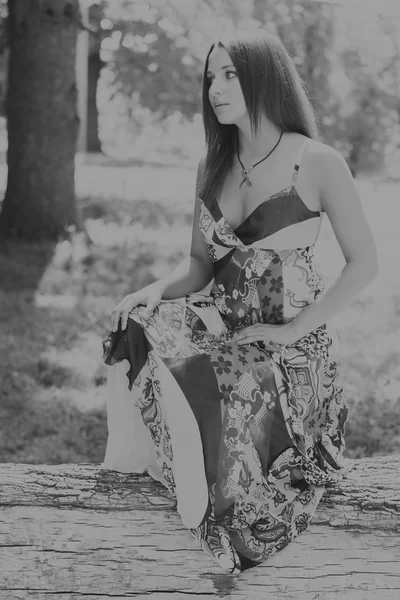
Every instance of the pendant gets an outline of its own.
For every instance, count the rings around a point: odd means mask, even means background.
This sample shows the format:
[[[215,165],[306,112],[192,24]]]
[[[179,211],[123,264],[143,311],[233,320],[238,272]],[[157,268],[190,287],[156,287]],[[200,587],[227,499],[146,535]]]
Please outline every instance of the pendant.
[[[248,174],[249,173],[251,169],[245,170],[247,169],[242,169],[242,175],[244,179],[240,184],[239,186],[239,190],[245,181],[248,187],[252,186],[252,184],[249,179]]]

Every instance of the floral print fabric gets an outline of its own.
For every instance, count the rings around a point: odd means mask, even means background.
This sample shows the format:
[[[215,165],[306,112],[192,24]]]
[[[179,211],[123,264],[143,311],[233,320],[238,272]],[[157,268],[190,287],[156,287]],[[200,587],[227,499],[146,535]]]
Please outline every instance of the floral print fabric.
[[[325,324],[290,346],[282,347],[273,352],[262,342],[240,347],[234,340],[235,332],[256,322],[281,324],[289,321],[316,299],[323,289],[321,279],[313,267],[314,241],[301,248],[269,248],[269,237],[252,241],[247,230],[246,245],[224,219],[217,207],[210,211],[201,201],[200,227],[214,265],[214,278],[210,295],[190,294],[182,301],[162,301],[149,319],[143,320],[141,306],[132,311],[127,329],[110,334],[104,342],[104,359],[108,366],[127,358],[130,365],[126,384],[131,389],[133,401],[150,432],[165,485],[178,497],[184,493],[175,480],[179,451],[166,414],[175,401],[164,392],[161,368],[167,367],[178,393],[184,395],[201,437],[208,502],[200,518],[190,520],[190,506],[184,509],[192,539],[228,572],[236,573],[262,562],[307,529],[327,484],[338,481],[342,476],[342,460],[345,447],[344,432],[347,410],[337,378],[335,334]],[[299,218],[300,228],[308,219],[319,226],[320,216],[313,213]],[[258,210],[263,218],[268,218],[269,201]],[[178,427],[186,428],[183,416]],[[274,223],[274,233],[279,230],[279,223]],[[298,197],[299,211],[304,209]]]

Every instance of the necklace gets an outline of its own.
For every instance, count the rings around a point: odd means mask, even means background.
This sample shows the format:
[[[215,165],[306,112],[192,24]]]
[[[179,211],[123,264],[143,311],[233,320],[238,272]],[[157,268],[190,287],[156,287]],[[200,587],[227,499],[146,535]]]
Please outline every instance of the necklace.
[[[237,147],[236,146],[236,151],[238,159],[242,168],[242,173],[243,179],[239,186],[240,189],[244,182],[246,182],[247,186],[252,186],[252,184],[249,179],[248,174],[253,168],[268,158],[272,153],[278,145],[282,137],[283,133],[283,131],[282,131],[278,141],[272,149],[264,158],[257,162],[247,169],[246,169],[241,161]]]

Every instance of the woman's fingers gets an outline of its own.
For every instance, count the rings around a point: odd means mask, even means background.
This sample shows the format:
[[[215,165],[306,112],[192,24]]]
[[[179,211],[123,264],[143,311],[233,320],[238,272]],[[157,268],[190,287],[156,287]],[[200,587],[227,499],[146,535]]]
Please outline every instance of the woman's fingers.
[[[144,305],[145,308],[142,314],[143,318],[146,319],[151,315],[156,307],[160,303],[160,298],[153,298],[127,296],[114,308],[111,314],[111,320],[110,329],[114,332],[118,330],[119,321],[121,320],[121,329],[124,330],[126,329],[130,312],[139,304]]]
[[[138,305],[138,302],[131,302],[125,305],[121,313],[121,330],[125,330],[127,326],[129,315],[133,309]],[[148,302],[144,310],[143,309],[142,317],[145,319],[149,318],[149,317],[153,312],[158,303],[156,302]]]
[[[124,330],[126,329],[129,316],[129,312],[130,313],[132,309],[131,308],[127,308],[125,307],[121,313],[120,317],[121,323],[121,329]]]
[[[112,310],[111,314],[111,318],[110,327],[111,331],[116,331],[118,323],[120,311],[119,313],[119,305],[118,305]]]
[[[120,319],[121,317],[121,329],[124,330],[126,329],[130,312],[139,304],[139,302],[136,298],[135,300],[131,298],[128,301],[124,306],[121,312]]]
[[[121,310],[117,305],[112,312],[111,317],[111,326],[110,324],[111,331],[117,331],[121,312]]]
[[[145,319],[151,316],[158,303],[157,301],[151,300],[147,303],[147,304],[146,308],[145,308],[143,316]]]
[[[253,325],[246,328],[238,332],[235,336],[236,340],[237,340],[238,344],[247,344],[257,340],[261,340],[261,332],[258,327]]]
[[[120,303],[116,305],[111,314],[111,323],[110,327],[113,332],[117,331],[119,322],[122,316],[125,312],[129,306],[135,306],[135,302],[131,298],[125,297]],[[133,308],[129,308],[128,312]],[[120,322],[123,324],[123,321]],[[125,325],[126,328],[126,322]]]

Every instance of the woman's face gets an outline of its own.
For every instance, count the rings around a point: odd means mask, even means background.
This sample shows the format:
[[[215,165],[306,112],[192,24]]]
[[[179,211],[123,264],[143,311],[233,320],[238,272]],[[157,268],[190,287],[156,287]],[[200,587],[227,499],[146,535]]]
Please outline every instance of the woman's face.
[[[207,76],[210,86],[208,94],[210,103],[220,123],[225,124],[236,124],[242,120],[248,118],[248,113],[244,98],[236,70],[227,51],[219,46],[215,46],[212,51],[209,57]],[[217,104],[221,104],[220,108]]]

